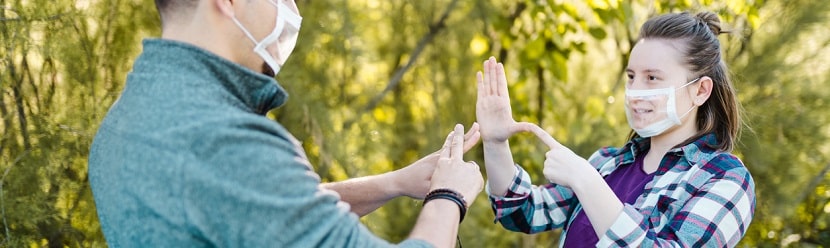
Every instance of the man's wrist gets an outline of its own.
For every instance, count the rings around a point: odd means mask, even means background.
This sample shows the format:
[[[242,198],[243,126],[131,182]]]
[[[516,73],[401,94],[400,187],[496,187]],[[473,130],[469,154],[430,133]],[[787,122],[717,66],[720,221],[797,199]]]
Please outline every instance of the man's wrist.
[[[399,170],[389,172],[378,175],[378,189],[389,199],[395,198],[401,196],[406,195],[406,192],[404,192],[404,187],[400,184],[405,180],[397,180]]]
[[[456,191],[446,188],[440,188],[433,190],[425,197],[424,202],[425,206],[429,202],[433,200],[444,199],[452,202],[456,204],[459,210],[459,224],[463,221],[468,207],[467,203],[462,195]]]

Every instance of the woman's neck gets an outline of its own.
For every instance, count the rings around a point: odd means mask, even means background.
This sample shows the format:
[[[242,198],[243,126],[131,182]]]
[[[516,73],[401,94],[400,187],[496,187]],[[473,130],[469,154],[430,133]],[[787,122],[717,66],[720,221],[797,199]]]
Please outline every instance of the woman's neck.
[[[650,147],[644,162],[644,169],[647,173],[651,173],[657,170],[660,162],[667,152],[682,142],[688,139],[697,133],[696,123],[690,120],[694,120],[693,115],[685,121],[681,126],[674,127],[659,135],[650,138]]]
[[[695,120],[697,119],[697,110],[693,109],[686,117],[682,119],[681,125],[669,129],[659,135],[652,137],[650,142],[652,150],[656,148],[665,152],[671,149],[697,134],[698,130],[697,124]]]

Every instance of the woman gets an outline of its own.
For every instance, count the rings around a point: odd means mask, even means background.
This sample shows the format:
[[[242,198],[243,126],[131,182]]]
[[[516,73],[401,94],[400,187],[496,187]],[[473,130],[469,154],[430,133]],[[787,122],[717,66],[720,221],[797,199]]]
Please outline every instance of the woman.
[[[740,127],[739,106],[724,63],[719,42],[720,22],[716,14],[705,12],[695,15],[684,13],[662,15],[649,20],[642,26],[638,41],[632,50],[627,69],[625,109],[629,124],[633,130],[628,143],[618,148],[608,147],[598,150],[587,160],[578,156],[532,124],[515,122],[512,117],[503,66],[492,58],[484,63],[484,74],[478,73],[477,117],[481,127],[490,198],[497,220],[508,230],[533,233],[564,227],[559,245],[567,247],[590,246],[655,246],[712,247],[735,246],[744,235],[752,219],[755,206],[754,183],[747,169],[731,152]],[[541,186],[532,185],[527,172],[514,164],[507,140],[511,135],[522,131],[533,131],[552,148],[546,153],[543,174],[551,183]]]

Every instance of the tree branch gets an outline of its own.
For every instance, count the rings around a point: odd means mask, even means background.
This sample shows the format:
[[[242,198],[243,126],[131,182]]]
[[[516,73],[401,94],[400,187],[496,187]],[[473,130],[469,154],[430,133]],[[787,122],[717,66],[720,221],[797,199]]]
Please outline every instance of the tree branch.
[[[18,122],[23,140],[24,148],[28,150],[31,146],[28,134],[27,125],[27,120],[24,107],[23,100],[22,86],[23,76],[17,77],[14,69],[14,65],[11,65],[12,70],[11,71],[12,80],[15,81],[15,85],[12,86],[13,99],[15,104],[15,108],[17,112]]]
[[[26,104],[29,108],[30,115],[35,115],[35,109],[39,112],[42,111],[42,105],[39,87],[38,88],[38,83],[35,82],[35,77],[34,77],[31,69],[28,64],[28,60],[24,56],[21,66],[22,71],[20,72],[23,74],[22,77],[26,77],[27,81],[32,88],[32,93],[35,103],[36,108],[31,108],[31,103],[27,98]]]
[[[432,42],[437,34],[446,27],[445,23],[450,12],[454,9],[457,4],[458,0],[453,0],[447,7],[437,21],[429,26],[429,30],[418,42],[406,64],[396,70],[392,77],[383,91],[371,99],[369,103],[363,108],[361,112],[357,114],[353,120],[344,122],[344,127],[348,128],[364,114],[374,109],[386,95],[397,87],[404,75],[412,66],[426,47],[426,45]]]
[[[5,102],[5,90],[0,89],[0,118],[2,118],[2,126],[4,130],[10,129],[12,124],[9,117],[10,115]],[[0,157],[3,157],[3,152],[7,139],[9,139],[9,135],[8,132],[4,132],[0,137]],[[0,77],[0,80],[2,80],[2,77]]]

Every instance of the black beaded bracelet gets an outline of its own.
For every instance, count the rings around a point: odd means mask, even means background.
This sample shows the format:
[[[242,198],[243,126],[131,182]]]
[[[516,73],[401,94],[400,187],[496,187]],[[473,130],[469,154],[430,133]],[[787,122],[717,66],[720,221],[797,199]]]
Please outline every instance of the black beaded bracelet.
[[[457,204],[459,208],[460,212],[460,218],[459,223],[463,222],[467,209],[466,202],[462,195],[461,195],[455,191],[448,189],[444,188],[440,188],[432,191],[426,196],[424,200],[424,204],[432,200],[437,199],[446,199],[451,201]]]

